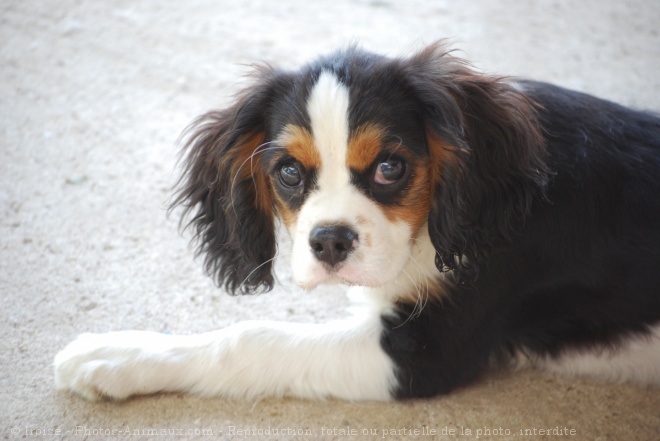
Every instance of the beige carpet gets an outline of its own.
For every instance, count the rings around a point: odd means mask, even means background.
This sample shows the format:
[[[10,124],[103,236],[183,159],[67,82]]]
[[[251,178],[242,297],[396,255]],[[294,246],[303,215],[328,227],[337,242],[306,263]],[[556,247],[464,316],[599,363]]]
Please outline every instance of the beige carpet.
[[[219,439],[439,439],[495,439],[660,440],[660,392],[623,385],[604,385],[556,378],[533,372],[497,373],[466,389],[435,400],[393,404],[270,400],[243,403],[173,394],[139,398],[123,403],[91,403],[54,390],[51,362],[56,352],[81,332],[139,329],[184,333],[212,330],[246,318],[318,321],[340,316],[346,303],[343,293],[328,289],[305,295],[292,286],[285,263],[279,263],[280,285],[266,296],[231,298],[213,286],[187,246],[189,237],[177,234],[177,219],[166,219],[164,208],[175,176],[176,138],[189,121],[202,112],[227,103],[248,63],[261,59],[289,67],[353,41],[378,52],[400,55],[441,37],[449,37],[483,70],[547,80],[639,107],[660,109],[660,2],[653,0],[456,1],[442,0],[225,1],[199,0],[161,2],[4,0],[0,2],[0,342],[0,439],[151,439],[166,440],[215,437]]]

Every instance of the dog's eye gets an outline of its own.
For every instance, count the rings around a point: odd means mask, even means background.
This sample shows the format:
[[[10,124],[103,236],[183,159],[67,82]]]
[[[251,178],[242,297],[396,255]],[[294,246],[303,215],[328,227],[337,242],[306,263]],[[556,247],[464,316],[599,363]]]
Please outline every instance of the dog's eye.
[[[390,185],[400,180],[404,176],[406,169],[405,163],[401,160],[393,158],[380,163],[376,168],[374,178],[374,182],[381,185]]]
[[[296,163],[285,163],[279,170],[279,178],[282,184],[287,187],[294,188],[300,186],[302,182],[302,175],[299,167],[301,167]]]

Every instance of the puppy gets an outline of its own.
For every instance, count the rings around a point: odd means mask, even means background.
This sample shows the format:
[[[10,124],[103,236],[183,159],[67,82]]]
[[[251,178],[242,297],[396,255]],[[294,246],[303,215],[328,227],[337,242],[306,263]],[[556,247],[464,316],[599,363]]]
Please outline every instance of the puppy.
[[[81,336],[55,357],[56,385],[91,399],[175,391],[249,399],[264,395],[357,400],[388,400],[443,395],[478,378],[493,362],[529,361],[552,370],[653,384],[660,383],[660,118],[597,98],[535,81],[514,81],[477,73],[438,42],[406,59],[391,59],[350,47],[292,72],[265,67],[256,68],[254,84],[241,92],[233,106],[201,116],[188,131],[184,171],[174,205],[184,207],[208,272],[231,294],[272,289],[278,218],[292,236],[291,266],[296,283],[308,291],[321,284],[347,284],[363,304],[362,312],[344,320],[325,324],[245,322],[207,334],[182,336],[133,331]]]

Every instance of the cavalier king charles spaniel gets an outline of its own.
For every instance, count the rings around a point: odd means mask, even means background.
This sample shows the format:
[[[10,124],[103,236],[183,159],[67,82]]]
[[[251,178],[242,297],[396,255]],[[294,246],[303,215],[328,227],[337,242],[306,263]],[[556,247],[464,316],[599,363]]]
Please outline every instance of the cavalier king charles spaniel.
[[[383,400],[428,397],[447,393],[478,379],[492,364],[532,364],[553,371],[649,384],[660,384],[660,117],[545,83],[483,75],[437,43],[408,58],[388,58],[351,47],[291,72],[264,66],[256,68],[253,82],[229,108],[202,115],[187,132],[183,173],[173,205],[183,207],[207,271],[230,293],[250,293],[272,289],[279,222],[292,237],[291,267],[296,284],[309,291],[321,284],[347,284],[360,307],[347,319],[323,324],[250,321],[205,334],[181,336],[135,331],[82,335],[55,357],[56,385],[91,399],[177,391],[249,399],[266,395],[357,400]]]

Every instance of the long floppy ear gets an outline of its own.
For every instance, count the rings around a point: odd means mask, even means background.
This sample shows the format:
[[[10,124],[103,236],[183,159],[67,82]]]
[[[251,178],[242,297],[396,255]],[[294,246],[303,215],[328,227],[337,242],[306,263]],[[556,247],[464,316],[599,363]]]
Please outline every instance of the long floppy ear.
[[[187,226],[194,228],[198,254],[205,254],[205,270],[214,276],[217,284],[224,287],[232,294],[254,292],[260,288],[273,289],[272,263],[276,250],[274,227],[274,215],[269,181],[266,175],[259,152],[266,141],[265,129],[266,111],[275,89],[276,73],[268,68],[261,68],[255,85],[243,91],[234,105],[224,110],[210,112],[198,118],[187,130],[187,139],[183,151],[185,157],[183,174],[178,184],[178,191],[170,209],[180,205],[184,207],[184,218],[192,216]]]
[[[406,76],[421,103],[431,158],[436,165],[434,197],[429,216],[429,233],[437,253],[436,264],[440,270],[453,270],[457,277],[476,278],[475,272],[497,245],[508,239],[530,211],[534,200],[542,196],[550,175],[546,162],[545,142],[536,115],[536,103],[503,79],[486,76],[475,72],[462,60],[451,55],[440,41],[406,61]]]

